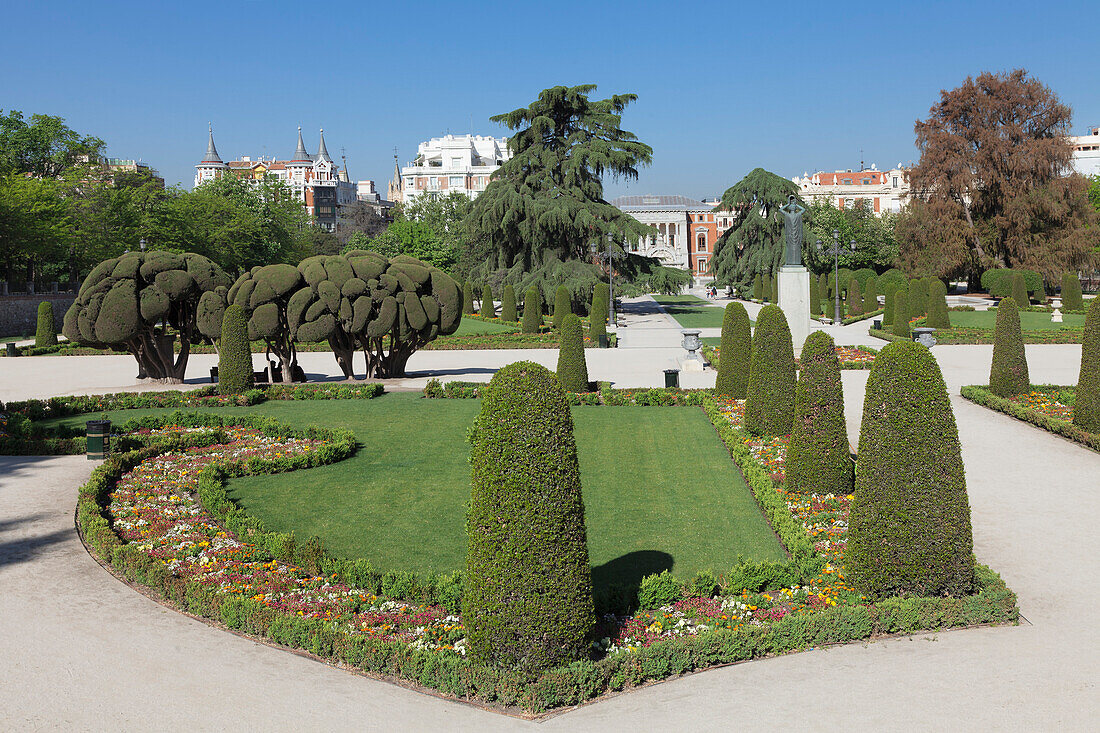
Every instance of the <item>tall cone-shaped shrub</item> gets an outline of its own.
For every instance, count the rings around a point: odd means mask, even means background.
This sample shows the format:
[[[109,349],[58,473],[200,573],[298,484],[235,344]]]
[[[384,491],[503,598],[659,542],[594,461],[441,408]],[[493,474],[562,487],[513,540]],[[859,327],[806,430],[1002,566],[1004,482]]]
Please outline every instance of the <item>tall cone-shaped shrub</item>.
[[[571,313],[571,302],[568,290],[563,286],[559,286],[555,294],[554,310],[552,320],[552,326],[556,329],[560,328],[564,319],[567,314]]]
[[[891,342],[877,356],[868,377],[857,460],[854,497],[850,507],[848,543],[844,558],[847,579],[856,589],[873,598],[896,595],[937,596],[970,594],[974,584],[974,563],[971,518],[957,429],[943,377],[931,351],[915,342]]]
[[[993,354],[989,379],[990,391],[1002,397],[1009,397],[1021,394],[1030,390],[1029,376],[1018,308],[1014,298],[1008,297],[1001,300],[996,314]]]
[[[483,286],[481,298],[479,315],[488,318],[492,318],[496,316],[494,297],[490,284],[487,283]]]
[[[589,314],[590,326],[594,326],[598,320],[602,324],[606,324],[609,316],[609,310],[610,290],[606,283],[600,282],[594,285],[592,303]]]
[[[542,322],[542,316],[541,299],[538,291],[535,287],[531,287],[526,292],[524,302],[523,317],[521,329],[523,333],[528,333],[535,334],[539,333]]]
[[[578,316],[572,313],[567,313],[563,319],[559,334],[559,353],[557,365],[557,377],[564,389],[573,392],[589,392],[589,383],[583,340],[582,324]]]
[[[1022,273],[1013,273],[1012,279],[1011,297],[1015,300],[1018,307],[1027,307],[1030,303],[1025,277]]]
[[[847,290],[847,296],[846,301],[847,317],[862,315],[862,300],[858,281],[854,276],[849,279]]]
[[[744,415],[744,427],[750,434],[779,436],[790,434],[793,417],[795,382],[795,365],[791,333],[783,312],[778,306],[770,305],[762,308],[757,318],[755,331],[752,342],[751,362]]]
[[[1073,422],[1078,428],[1100,434],[1100,297],[1092,299],[1086,316],[1083,336],[1080,369],[1073,411]]]
[[[779,304],[779,293],[778,272],[770,276],[770,302],[777,305]]]
[[[1062,277],[1061,297],[1062,303],[1063,310],[1081,310],[1084,306],[1081,286],[1080,281],[1076,272],[1065,272]]]
[[[218,393],[224,395],[239,394],[255,386],[246,314],[240,304],[228,306],[224,312],[218,352]]]
[[[877,278],[872,276],[868,278],[863,295],[863,304],[865,313],[871,312],[879,309],[878,300],[878,283]]]
[[[909,282],[907,303],[908,309],[908,314],[910,318],[918,318],[924,315],[926,311],[926,294],[924,288],[924,282],[919,279],[914,279]]]
[[[56,345],[58,343],[57,338],[53,307],[51,301],[42,301],[38,307],[36,329],[35,346],[39,347]]]
[[[805,341],[800,357],[799,377],[795,393],[794,416],[786,463],[785,478],[787,485],[796,491],[823,494],[851,494],[854,475],[846,429],[840,368],[833,339],[823,331],[813,331]]]
[[[817,278],[812,276],[809,279],[809,297],[810,301],[809,305],[810,315],[815,316],[820,314],[821,305],[821,301]]]
[[[546,368],[531,362],[517,362],[498,370],[484,392],[480,412],[470,432],[472,488],[466,524],[467,546],[462,613],[467,639],[467,654],[472,661],[502,669],[537,671],[587,658],[594,612],[581,483],[571,412],[560,384]]]
[[[752,299],[759,301],[763,299],[763,282],[761,274],[758,273],[753,280]]]
[[[518,321],[515,294],[513,286],[509,284],[504,286],[502,294],[501,317],[501,321],[512,322]]]
[[[887,281],[884,285],[883,295],[884,297],[884,303],[883,324],[886,329],[891,329],[893,325],[893,320],[895,297],[897,286],[892,281]]]
[[[946,301],[946,287],[944,283],[936,278],[929,282],[927,326],[934,328],[946,329],[951,327]]]
[[[738,302],[733,302],[726,305],[722,326],[718,370],[715,387],[715,394],[736,399],[744,399],[747,393],[752,347],[752,341],[749,316],[744,306]]]
[[[907,338],[911,335],[910,331],[907,288],[903,287],[899,287],[894,293],[893,302],[893,334],[899,336]]]
[[[463,288],[463,315],[471,315],[475,313],[474,300],[473,293],[475,286],[472,282],[467,281]]]

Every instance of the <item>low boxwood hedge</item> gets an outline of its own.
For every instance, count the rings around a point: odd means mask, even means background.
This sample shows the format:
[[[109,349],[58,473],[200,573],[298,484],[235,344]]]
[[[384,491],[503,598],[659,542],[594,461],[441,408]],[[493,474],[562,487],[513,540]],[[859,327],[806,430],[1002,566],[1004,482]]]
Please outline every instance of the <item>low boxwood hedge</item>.
[[[1059,419],[1029,408],[1015,401],[995,395],[986,385],[970,385],[962,387],[961,393],[963,397],[983,406],[1005,414],[1081,444],[1100,453],[1100,434],[1089,432],[1068,421]],[[1032,385],[1035,390],[1052,390],[1073,388],[1051,385]]]

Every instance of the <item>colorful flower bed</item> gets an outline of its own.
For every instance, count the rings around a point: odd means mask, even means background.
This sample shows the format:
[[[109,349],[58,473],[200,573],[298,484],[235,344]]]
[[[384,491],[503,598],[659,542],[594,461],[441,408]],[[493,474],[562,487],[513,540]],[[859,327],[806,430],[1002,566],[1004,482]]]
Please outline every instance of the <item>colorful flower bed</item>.
[[[1009,398],[1012,401],[1028,409],[1034,410],[1053,418],[1072,422],[1074,392],[1073,388],[1052,388],[1038,389],[1034,388],[1029,393]]]
[[[1029,393],[1006,399],[994,394],[985,385],[970,385],[962,387],[961,394],[964,398],[1079,443],[1100,453],[1100,434],[1089,432],[1072,423],[1072,409],[1075,399],[1075,386],[1033,385]]]
[[[869,369],[878,351],[870,347],[864,346],[836,346],[835,350],[841,369]],[[713,367],[717,369],[720,359],[720,347],[704,346],[702,350],[705,358],[711,363]]]

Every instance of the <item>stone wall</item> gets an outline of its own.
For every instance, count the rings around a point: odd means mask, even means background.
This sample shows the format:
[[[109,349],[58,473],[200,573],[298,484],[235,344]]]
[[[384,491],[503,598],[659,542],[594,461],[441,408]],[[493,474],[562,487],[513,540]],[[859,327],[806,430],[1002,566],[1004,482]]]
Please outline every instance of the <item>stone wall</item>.
[[[57,333],[61,333],[64,315],[75,299],[75,293],[62,294],[44,293],[29,295],[14,295],[0,296],[0,337],[15,336],[23,336],[34,337],[37,325],[37,313],[40,302],[49,301],[53,303],[54,314]]]

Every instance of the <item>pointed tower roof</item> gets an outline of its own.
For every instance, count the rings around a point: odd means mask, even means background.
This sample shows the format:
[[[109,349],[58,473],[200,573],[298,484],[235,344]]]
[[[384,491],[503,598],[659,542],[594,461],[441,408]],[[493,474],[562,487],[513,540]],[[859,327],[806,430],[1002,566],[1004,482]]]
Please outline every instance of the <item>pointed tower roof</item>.
[[[220,157],[216,149],[212,132],[212,125],[210,125],[208,129],[209,133],[208,144],[206,152],[200,164],[211,164],[224,166],[224,163]]]
[[[298,128],[298,134],[297,147],[293,157],[290,162],[293,163],[312,163],[313,159],[305,148],[303,137],[302,138],[301,125]]]
[[[328,153],[325,143],[323,132],[323,128],[321,128],[320,132],[319,151],[315,159],[314,159],[317,163],[323,160],[333,164],[333,162]]]

